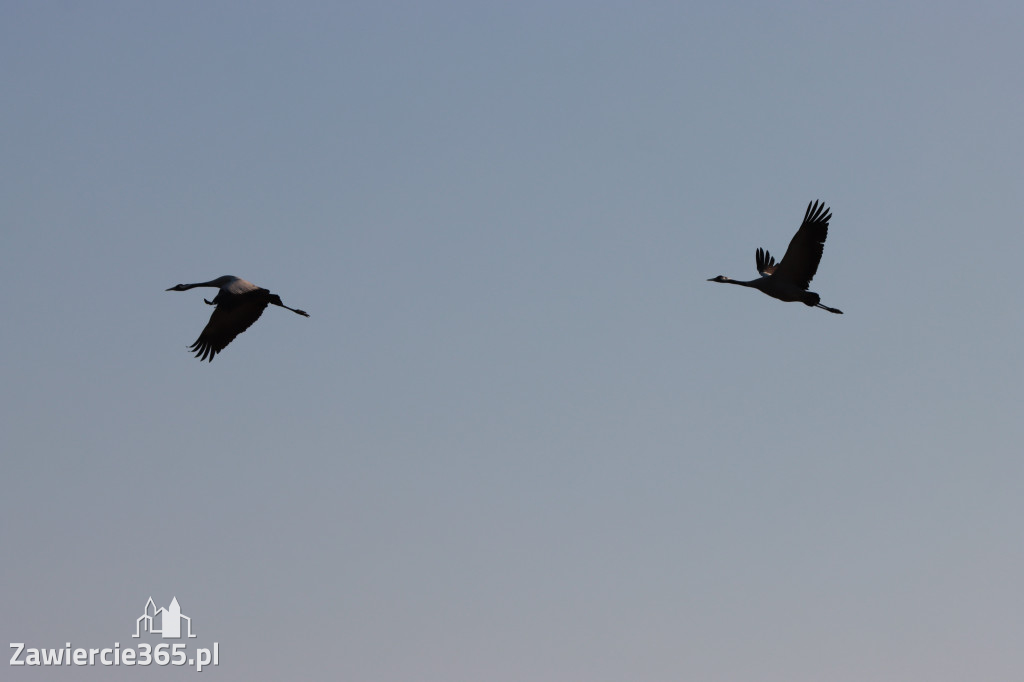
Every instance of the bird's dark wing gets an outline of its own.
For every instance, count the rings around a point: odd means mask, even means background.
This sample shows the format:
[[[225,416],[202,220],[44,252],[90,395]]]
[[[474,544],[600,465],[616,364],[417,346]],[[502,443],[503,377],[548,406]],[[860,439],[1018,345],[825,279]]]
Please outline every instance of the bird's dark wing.
[[[232,340],[251,326],[261,315],[268,303],[264,298],[246,297],[236,302],[219,304],[213,313],[208,323],[196,341],[190,348],[200,360],[212,360],[214,356],[225,348]]]
[[[802,224],[792,239],[784,256],[774,270],[774,278],[789,282],[803,289],[807,289],[819,265],[828,231],[828,224],[831,217],[830,210],[822,203],[816,201],[809,205]]]
[[[773,274],[776,268],[774,257],[771,256],[768,251],[761,248],[758,248],[756,252],[756,261],[757,271],[763,276],[768,276]]]

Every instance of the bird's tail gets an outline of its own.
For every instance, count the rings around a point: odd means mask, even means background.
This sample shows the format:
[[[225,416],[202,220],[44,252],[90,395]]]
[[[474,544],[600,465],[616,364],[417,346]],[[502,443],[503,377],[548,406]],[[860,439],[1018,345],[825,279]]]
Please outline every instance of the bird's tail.
[[[820,303],[815,304],[815,308],[816,307],[826,310],[832,313],[839,314],[843,314],[842,311],[837,309],[826,306]]]

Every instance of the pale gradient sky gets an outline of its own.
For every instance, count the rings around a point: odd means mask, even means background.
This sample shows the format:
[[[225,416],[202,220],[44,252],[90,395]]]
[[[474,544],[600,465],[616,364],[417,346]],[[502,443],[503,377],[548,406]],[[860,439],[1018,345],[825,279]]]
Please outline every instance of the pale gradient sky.
[[[1024,678],[1024,461],[1020,190],[1024,176],[1024,6],[1013,2],[793,3],[108,3],[6,3],[0,11],[0,279],[6,302],[0,345],[0,640],[41,647],[129,645],[147,597],[164,607],[176,596],[204,646],[219,641],[222,662],[202,674],[225,680],[337,679],[364,682],[728,681],[829,682],[1015,680]],[[704,281],[718,274],[751,279],[759,245],[781,256],[812,198],[833,208],[830,235],[813,289],[843,317]],[[186,352],[209,317],[208,290],[167,294],[166,287],[228,274],[245,277],[313,315],[307,320],[274,308],[208,365]],[[125,680],[193,674],[179,669],[81,668],[59,672],[8,667],[3,679]]]

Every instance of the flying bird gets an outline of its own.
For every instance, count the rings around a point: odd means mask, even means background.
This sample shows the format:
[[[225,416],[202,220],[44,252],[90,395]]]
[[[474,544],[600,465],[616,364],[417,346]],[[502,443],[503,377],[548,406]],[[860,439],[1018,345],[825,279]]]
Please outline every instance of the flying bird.
[[[756,254],[756,267],[761,276],[757,279],[749,281],[737,281],[722,275],[706,280],[755,288],[768,295],[786,302],[800,301],[809,306],[821,308],[835,314],[843,314],[840,310],[823,305],[818,294],[807,289],[816,272],[821,259],[831,217],[830,209],[817,201],[809,204],[802,224],[792,239],[782,260],[777,264],[767,250],[758,247]]]
[[[207,282],[187,284],[179,284],[165,291],[184,291],[199,287],[212,287],[220,289],[212,301],[204,299],[207,304],[216,306],[207,325],[190,349],[198,359],[210,361],[239,335],[247,329],[259,318],[266,307],[271,304],[284,308],[308,318],[309,314],[302,310],[291,308],[283,304],[279,296],[238,277],[226,275]]]

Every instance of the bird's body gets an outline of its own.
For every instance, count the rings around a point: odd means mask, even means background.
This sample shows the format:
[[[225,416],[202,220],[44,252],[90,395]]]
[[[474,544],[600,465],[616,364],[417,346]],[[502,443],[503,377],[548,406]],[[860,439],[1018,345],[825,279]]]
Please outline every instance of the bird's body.
[[[309,318],[308,312],[284,306],[279,296],[238,277],[226,275],[207,282],[188,284],[179,284],[166,291],[184,291],[199,287],[211,287],[220,289],[212,301],[204,299],[207,304],[217,306],[207,325],[190,349],[201,360],[212,361],[213,357],[222,350],[238,335],[250,327],[261,315],[264,310],[270,303]]]
[[[757,279],[748,281],[736,281],[723,275],[707,280],[717,282],[734,284],[757,289],[770,296],[786,302],[801,302],[808,306],[816,307],[841,315],[841,310],[822,305],[818,294],[808,290],[810,282],[815,274],[821,259],[831,216],[830,210],[822,203],[816,201],[808,205],[804,220],[791,242],[782,260],[777,264],[768,251],[758,248],[756,252],[756,266],[761,276]]]

